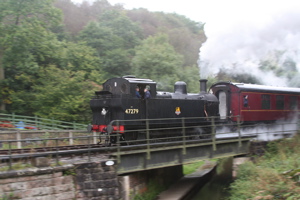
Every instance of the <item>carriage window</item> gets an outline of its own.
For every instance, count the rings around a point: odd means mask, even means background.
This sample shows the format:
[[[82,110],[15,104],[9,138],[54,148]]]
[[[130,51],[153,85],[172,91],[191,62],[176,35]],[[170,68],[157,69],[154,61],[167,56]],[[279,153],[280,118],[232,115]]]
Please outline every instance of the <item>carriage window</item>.
[[[270,109],[271,108],[270,101],[270,95],[263,94],[262,97],[262,109]]]
[[[276,109],[281,110],[285,109],[284,108],[284,96],[282,95],[277,95],[276,98]]]
[[[290,96],[289,99],[289,107],[291,110],[296,109],[297,109],[297,97],[295,96]]]
[[[246,95],[243,97],[243,101],[244,107],[248,107],[248,95]]]

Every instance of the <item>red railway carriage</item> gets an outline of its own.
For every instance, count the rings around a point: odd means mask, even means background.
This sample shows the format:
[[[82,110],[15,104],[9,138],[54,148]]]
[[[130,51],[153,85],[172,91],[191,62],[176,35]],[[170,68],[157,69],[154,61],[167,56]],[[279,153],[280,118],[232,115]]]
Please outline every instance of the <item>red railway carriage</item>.
[[[236,83],[226,82],[219,82],[212,85],[210,89],[213,93],[219,100],[219,114],[221,120],[225,120],[230,119],[235,122],[237,121],[237,118],[232,116],[240,116],[240,120],[246,123],[269,122],[273,122],[280,119],[286,119],[295,115],[300,105],[300,88],[279,87],[269,86],[250,84]]]

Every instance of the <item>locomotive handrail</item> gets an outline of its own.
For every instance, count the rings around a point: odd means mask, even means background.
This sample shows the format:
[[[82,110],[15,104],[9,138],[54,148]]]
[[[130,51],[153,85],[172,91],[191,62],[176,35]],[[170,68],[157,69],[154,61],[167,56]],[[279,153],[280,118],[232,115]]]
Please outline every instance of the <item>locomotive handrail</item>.
[[[186,117],[170,118],[153,118],[139,119],[123,120],[113,120],[108,124],[111,124],[117,121],[122,122],[120,121],[129,122],[144,121],[149,120],[154,121],[171,120],[182,120],[183,118],[187,120],[190,119],[219,119],[219,117],[217,116],[209,116],[211,117],[206,118],[208,117]],[[241,116],[237,115],[239,116],[232,116],[226,118],[238,118]]]

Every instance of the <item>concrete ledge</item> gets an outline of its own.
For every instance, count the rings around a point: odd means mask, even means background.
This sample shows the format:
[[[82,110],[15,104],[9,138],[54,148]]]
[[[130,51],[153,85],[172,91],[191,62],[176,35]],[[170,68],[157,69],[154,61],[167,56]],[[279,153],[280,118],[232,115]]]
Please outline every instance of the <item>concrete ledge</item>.
[[[216,165],[213,166],[213,167],[206,169],[201,170],[185,176],[178,181],[178,182],[174,184],[167,190],[158,195],[157,199],[160,200],[181,200],[188,199],[188,197],[194,193],[190,191],[192,191],[196,188],[200,187],[210,180],[211,177],[215,174],[216,170]]]

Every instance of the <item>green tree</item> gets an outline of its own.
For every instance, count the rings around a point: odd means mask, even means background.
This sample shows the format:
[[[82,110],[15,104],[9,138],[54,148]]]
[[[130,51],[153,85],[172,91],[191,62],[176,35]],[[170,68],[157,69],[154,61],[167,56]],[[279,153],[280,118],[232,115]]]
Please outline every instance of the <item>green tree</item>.
[[[184,56],[183,66],[191,66],[196,65],[199,58],[199,50],[202,44],[206,41],[206,37],[204,31],[204,24],[200,22],[196,22],[191,20],[184,16],[173,13],[153,12],[149,12],[148,10],[140,8],[128,11],[127,14],[131,20],[138,23],[142,29],[144,37],[153,36],[159,33],[166,33],[169,37],[169,42],[174,48],[176,52]]]
[[[119,37],[122,38],[122,45],[125,49],[129,49],[133,48],[137,45],[140,44],[140,41],[142,37],[142,32],[140,28],[136,23],[132,21],[126,16],[126,12],[122,11],[114,10],[110,10],[105,12],[100,16],[99,21],[100,26],[110,28],[113,33],[114,34]]]
[[[182,68],[182,73],[179,74],[179,76],[180,80],[186,82],[187,86],[187,89],[189,93],[199,93],[200,91],[200,83],[199,81],[200,77],[199,70],[198,66],[194,66],[196,65],[192,66],[189,66]]]
[[[95,83],[102,83],[106,74],[102,73],[100,58],[96,54],[95,50],[83,44],[77,44],[69,42],[61,42],[57,52],[57,56],[52,57],[52,64],[43,67],[39,67],[39,69],[33,73],[26,72],[22,71],[14,75],[14,81],[21,87],[18,89],[14,87],[14,92],[11,96],[11,100],[12,102],[8,109],[17,113],[30,115],[34,114],[40,116],[47,117],[47,113],[56,119],[65,120],[69,119],[73,121],[76,117],[79,120],[78,116],[84,116],[86,119],[86,111],[83,109],[78,111],[76,115],[69,109],[60,112],[65,113],[63,114],[56,112],[49,112],[50,106],[55,106],[57,102],[61,102],[65,95],[59,95],[59,90],[63,94],[63,90],[68,81],[75,80],[71,83],[79,86],[78,87],[82,86],[83,88],[90,89],[85,84],[98,85]],[[73,95],[72,97],[74,100],[78,98],[87,98],[86,101],[77,101],[71,102],[72,106],[77,107],[85,107],[80,103],[85,103],[90,97],[84,96],[84,92],[81,92],[77,87],[70,84],[68,88],[69,96]],[[47,95],[52,95],[49,91],[52,86],[57,95],[49,97],[47,101],[53,101],[52,104],[44,101]],[[81,76],[77,83],[74,81],[77,80],[75,77]],[[92,92],[95,90],[85,91],[88,92]],[[77,103],[81,105],[73,105]],[[48,105],[47,109],[44,108]],[[68,114],[73,116],[68,116]]]
[[[229,69],[221,68],[216,76],[216,79],[219,80],[226,81],[237,82],[246,83],[257,84],[261,84],[261,81],[257,79],[254,75],[245,73],[238,73],[233,69]]]
[[[58,119],[66,121],[89,122],[91,115],[91,111],[89,107],[89,101],[95,90],[99,90],[100,86],[89,80],[85,79],[85,72],[81,71],[74,72],[74,71],[60,69],[54,66],[48,66],[46,70],[40,70],[40,76],[41,76],[39,84],[35,84],[32,88],[33,88],[33,93],[31,102],[27,102],[31,107],[36,108],[40,108],[33,113],[41,117]]]
[[[95,50],[84,43],[75,43],[64,41],[62,36],[64,33],[60,23],[61,17],[61,12],[52,6],[53,0],[44,0],[46,1],[34,0],[30,1],[24,0],[5,0],[0,2],[0,8],[1,32],[0,45],[2,56],[1,63],[5,70],[6,77],[1,82],[1,88],[2,102],[11,103],[7,107],[9,111],[21,114],[31,115],[35,114],[42,117],[52,117],[56,119],[72,121],[86,121],[89,115],[89,106],[88,101],[97,83],[103,82],[103,75],[101,65],[101,61]],[[56,31],[60,34],[57,35],[51,31]],[[57,39],[60,37],[61,41]]]
[[[115,10],[111,10],[103,13],[100,17],[99,22],[90,22],[80,33],[79,40],[87,42],[86,44],[96,49],[101,59],[103,68],[107,73],[108,77],[121,76],[129,73],[131,68],[130,63],[132,58],[134,54],[134,47],[140,43],[140,30],[138,26],[129,20],[127,16],[123,13],[119,11]]]
[[[180,76],[182,72],[180,69],[183,61],[182,56],[175,52],[174,48],[169,44],[168,40],[168,36],[164,34],[160,34],[156,36],[151,36],[144,40],[141,45],[136,47],[136,54],[132,61],[133,72],[136,76],[146,78],[150,78],[158,82],[158,88],[162,90],[167,90],[172,91],[174,82],[178,81]]]
[[[298,79],[300,75],[297,69],[297,62],[290,57],[286,55],[289,55],[289,53],[285,51],[280,51],[276,50],[269,52],[265,59],[262,59],[259,64],[259,68],[263,71],[267,72],[271,72],[276,76],[287,80],[289,86],[294,87],[299,87],[299,83]]]
[[[115,49],[118,49],[123,47],[122,42],[123,42],[122,38],[121,38],[113,33],[113,31],[109,28],[104,26],[100,26],[99,23],[95,22],[90,22],[84,29],[80,34],[79,39],[86,42],[87,45],[96,49],[100,57],[105,57],[107,51],[111,51]]]
[[[36,60],[45,61],[47,58],[46,54],[40,54],[40,48],[43,47],[41,51],[46,51],[51,52],[49,45],[51,40],[55,37],[49,32],[50,28],[58,24],[61,19],[61,12],[52,6],[53,0],[47,0],[42,1],[38,0],[33,0],[29,1],[23,0],[2,0],[0,3],[0,78],[1,90],[0,94],[5,94],[4,88],[10,88],[8,89],[12,94],[9,82],[13,82],[14,76],[11,74],[19,73],[21,67],[31,73],[39,68],[38,67]],[[1,110],[5,109],[5,104],[9,97],[7,96],[1,96]]]

